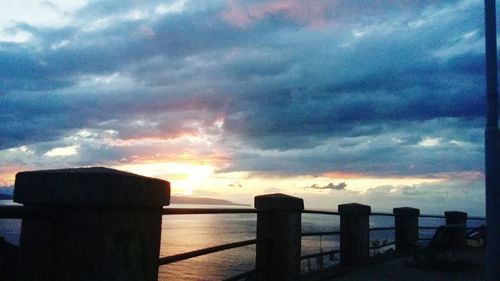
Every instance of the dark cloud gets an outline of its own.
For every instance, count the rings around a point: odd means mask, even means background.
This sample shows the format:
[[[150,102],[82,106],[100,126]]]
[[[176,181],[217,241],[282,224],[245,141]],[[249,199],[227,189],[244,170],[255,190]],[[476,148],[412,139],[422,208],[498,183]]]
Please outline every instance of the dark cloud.
[[[345,189],[347,186],[348,185],[344,182],[340,182],[342,183],[336,184],[330,183],[325,186],[321,186],[317,184],[314,184],[306,188],[312,189],[325,190],[345,190]]]
[[[221,171],[271,172],[281,174],[320,174],[331,170],[380,175],[421,175],[441,172],[482,171],[482,127],[485,103],[484,93],[481,8],[480,2],[464,1],[376,1],[361,4],[356,1],[319,1],[304,9],[301,1],[288,1],[279,9],[260,1],[242,2],[201,4],[191,0],[181,11],[161,15],[155,12],[160,2],[93,2],[76,12],[74,22],[61,28],[32,26],[20,22],[13,27],[33,34],[33,42],[16,44],[0,42],[0,150],[25,145],[55,147],[81,129],[91,129],[115,132],[112,138],[121,140],[148,138],[172,139],[180,135],[202,133],[220,136],[215,143],[232,155],[233,163]],[[103,142],[96,147],[81,145],[96,162],[116,161],[129,155]],[[254,13],[242,24],[235,22],[235,12]],[[221,118],[224,122],[220,131],[212,125]],[[92,159],[81,159],[70,163],[81,164],[91,163]],[[148,16],[134,18],[127,15],[134,12],[143,13]],[[437,143],[424,143],[427,137]]]
[[[235,188],[240,188],[244,186],[238,182],[234,182],[232,183],[231,183],[227,186]]]
[[[388,124],[375,135],[364,135],[351,137],[343,136],[336,136],[323,141],[320,145],[306,148],[278,151],[274,150],[254,151],[249,150],[241,151],[235,151],[233,166],[226,167],[223,172],[243,170],[252,171],[259,173],[273,172],[284,175],[305,174],[320,174],[333,171],[373,176],[384,176],[431,175],[437,173],[456,171],[483,171],[483,149],[482,145],[483,131],[482,127],[467,129],[461,126],[467,122],[454,119],[444,119],[439,121],[435,120],[424,122],[400,122]],[[428,135],[433,137],[430,143],[425,142]]]

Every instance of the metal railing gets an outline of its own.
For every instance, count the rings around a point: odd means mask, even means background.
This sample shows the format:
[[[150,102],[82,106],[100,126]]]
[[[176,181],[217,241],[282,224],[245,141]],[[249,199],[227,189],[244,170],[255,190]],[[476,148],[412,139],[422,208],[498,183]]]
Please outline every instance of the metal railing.
[[[447,218],[443,215],[436,215],[422,214],[424,215],[419,215],[419,218],[442,219],[443,220]],[[420,226],[418,227],[419,231],[422,230],[436,230],[440,227],[439,226],[435,226],[423,225],[425,226]],[[474,216],[472,217],[468,217],[467,216],[466,221],[484,221],[487,219],[484,217],[480,217]],[[429,241],[433,239],[430,237],[419,237],[418,241]],[[467,227],[464,229],[469,230],[473,230],[478,228],[476,227]]]
[[[387,254],[387,252],[385,253],[381,253],[377,251],[377,250],[393,246],[396,244],[395,240],[394,233],[392,233],[392,238],[389,242],[389,239],[384,239],[383,238],[382,243],[378,243],[379,239],[371,239],[370,237],[370,243],[369,250],[372,254],[372,256],[377,256]],[[395,231],[395,227],[393,226],[390,226],[386,227],[373,227],[369,228],[370,235],[372,232],[385,231]],[[394,214],[390,213],[380,212],[371,212],[370,217],[376,216],[381,217],[394,217]]]
[[[176,262],[196,257],[222,251],[236,248],[256,244],[267,240],[263,240],[252,239],[246,240],[214,246],[192,251],[159,258],[159,265],[165,265]]]
[[[218,252],[257,244],[270,241],[268,239],[251,239],[218,245],[182,253],[172,255],[159,258],[158,266],[166,265],[177,262],[193,258]],[[256,214],[259,212],[255,209],[247,208],[163,208],[162,215],[182,215],[227,214]],[[255,275],[257,269],[253,269],[223,280],[227,281],[234,281]]]
[[[158,266],[171,264],[180,261],[231,249],[253,245],[269,241],[269,239],[250,239],[246,240],[222,244],[187,252],[161,257],[158,260]],[[54,207],[28,207],[21,205],[0,205],[0,219],[41,218],[60,215],[62,210],[60,208],[57,213]],[[210,214],[257,214],[262,211],[251,208],[163,208],[162,215],[187,215]],[[342,232],[338,230],[330,231],[316,231],[302,232],[300,237],[304,237],[323,236],[341,236]],[[330,255],[341,254],[341,249],[331,249],[333,250],[302,255],[301,260],[320,257]],[[303,210],[301,214],[327,215],[340,216],[339,212],[319,210]],[[256,274],[256,269],[251,270],[226,279],[234,281],[242,279]],[[395,245],[395,240],[387,243],[383,243],[379,245],[373,245],[368,248],[371,250],[377,250],[386,247]],[[393,225],[388,227],[377,227],[369,228],[369,232],[384,231],[396,231]],[[445,219],[444,215],[430,215],[422,214],[418,218]],[[425,225],[417,227],[420,230],[436,230],[438,226]],[[369,216],[380,216],[395,217],[390,213],[373,212]],[[485,221],[484,217],[468,217],[467,220]],[[428,240],[431,238],[421,238],[418,240]],[[466,229],[475,229],[473,226]]]
[[[321,241],[321,236],[339,236],[343,233],[337,229],[333,231],[324,231],[302,232],[300,237],[306,237],[319,236]],[[301,260],[306,260],[312,258],[316,258],[329,255],[341,253],[340,249],[333,249],[329,251],[322,251],[311,254],[301,255]],[[302,214],[326,215],[340,216],[339,212],[322,210],[302,210]]]

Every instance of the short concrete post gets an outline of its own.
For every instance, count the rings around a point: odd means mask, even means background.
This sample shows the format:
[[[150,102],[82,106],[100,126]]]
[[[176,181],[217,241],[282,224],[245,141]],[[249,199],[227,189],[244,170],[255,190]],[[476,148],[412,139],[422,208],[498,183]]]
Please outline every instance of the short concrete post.
[[[170,188],[169,182],[105,168],[79,168],[71,169],[22,172],[16,175],[14,201],[28,206],[45,207],[53,211],[54,217],[23,219],[19,253],[19,270],[17,280],[26,281],[151,281],[157,281],[161,228],[162,206],[169,204]]]
[[[447,211],[443,214],[445,214],[445,218],[447,226],[448,225],[456,225],[458,224],[466,226],[467,224],[467,213],[458,211]]]
[[[371,207],[369,206],[355,203],[343,204],[338,206],[338,211],[340,215],[340,231],[342,232],[340,238],[340,251],[341,249],[340,262],[342,265],[355,266],[365,264],[369,258],[369,216],[371,212]]]
[[[461,235],[457,238],[457,243],[459,247],[465,247],[467,243],[466,242],[466,237],[467,217],[468,217],[467,213],[458,211],[446,211],[445,214],[446,225],[460,225],[464,227],[461,231]]]
[[[418,217],[420,213],[419,209],[407,207],[403,207],[399,208],[394,208],[393,212],[395,220],[395,234],[396,252],[406,252],[411,249],[413,243],[417,243],[419,236],[418,221]]]
[[[301,232],[301,212],[304,208],[303,199],[298,198],[282,194],[270,194],[255,197],[255,207],[259,212],[257,216],[257,239],[262,239],[269,238],[269,242],[258,243],[256,247],[256,260],[257,280],[262,281],[280,280],[287,281],[291,281],[300,280]]]

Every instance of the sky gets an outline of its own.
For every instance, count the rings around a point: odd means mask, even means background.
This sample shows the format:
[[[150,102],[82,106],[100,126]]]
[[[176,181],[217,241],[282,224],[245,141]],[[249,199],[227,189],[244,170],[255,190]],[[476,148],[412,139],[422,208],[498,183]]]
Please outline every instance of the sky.
[[[0,186],[12,186],[18,171],[89,166],[104,166],[168,180],[172,185],[172,193],[225,199],[251,204],[255,195],[278,192],[304,198],[307,209],[336,209],[338,204],[356,202],[371,205],[373,211],[391,211],[393,207],[411,206],[421,208],[422,213],[441,213],[446,210],[461,210],[478,215],[484,214],[484,127],[485,123],[483,1],[479,0],[370,0],[268,0],[185,0],[163,1],[113,0],[105,1],[22,0],[0,2]]]

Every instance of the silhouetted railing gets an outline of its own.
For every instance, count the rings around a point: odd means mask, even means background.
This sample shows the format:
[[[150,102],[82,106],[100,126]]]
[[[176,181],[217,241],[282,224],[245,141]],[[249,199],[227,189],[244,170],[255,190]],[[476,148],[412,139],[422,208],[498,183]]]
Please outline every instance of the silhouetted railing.
[[[419,215],[420,218],[434,219],[438,219],[445,220],[445,224],[456,223],[464,225],[464,230],[473,230],[478,228],[476,227],[468,227],[467,224],[468,221],[484,221],[487,219],[483,217],[468,217],[466,213],[456,212],[450,212],[453,214],[446,214],[449,212],[445,212],[445,215]],[[433,226],[425,225],[417,227],[420,230],[437,230],[439,226]],[[428,241],[432,240],[432,236],[428,237],[419,237],[418,241]],[[459,217],[458,221],[453,217],[454,213],[459,213]],[[450,215],[452,216],[450,219]]]
[[[385,227],[369,227],[370,237],[370,243],[369,250],[372,256],[380,256],[394,252],[394,248],[390,247],[396,245],[395,238],[395,227],[393,225]],[[390,217],[394,218],[394,213],[376,212],[370,213],[370,217]],[[384,238],[377,238],[372,236],[372,233],[377,232],[385,232],[388,231],[392,231],[390,237]],[[385,249],[385,252],[379,252],[380,249]]]
[[[158,258],[158,266],[165,265],[192,258],[241,247],[263,243],[270,242],[271,238],[257,238],[217,245],[209,247]],[[0,218],[5,219],[22,219],[29,218],[31,219],[52,217],[61,215],[61,209],[57,210],[52,207],[40,207],[17,205],[4,205],[0,207]],[[261,210],[245,208],[163,208],[162,215],[187,215],[210,214],[257,214],[267,212]],[[348,231],[342,231],[342,223],[340,223],[341,230],[323,231],[305,231],[300,234],[300,237],[327,236],[337,236],[341,238],[343,234],[348,234]],[[344,250],[342,248],[303,255],[300,256],[300,260],[305,260],[315,258],[319,258],[323,256],[340,254],[341,258]],[[259,271],[255,268],[250,270],[226,279],[234,281],[243,279],[251,276],[255,276]],[[397,246],[396,240],[378,244],[373,244],[367,247],[367,251],[374,251],[391,246]],[[316,210],[302,210],[301,214],[308,214],[342,216],[340,212]],[[376,227],[368,228],[369,233],[380,231],[391,231],[395,234],[398,229],[394,226],[382,227]],[[449,217],[438,215],[418,215],[419,218],[442,219],[449,219]],[[432,225],[418,226],[418,230],[435,230],[439,227]],[[369,216],[378,216],[395,217],[395,214],[374,212]],[[468,217],[466,220],[484,221],[486,218],[476,217]],[[419,237],[419,240],[430,240],[430,238]],[[474,229],[474,227],[466,227],[466,229]]]
[[[270,239],[250,239],[241,241],[217,245],[205,248],[173,255],[162,257],[159,258],[158,266],[165,265],[193,258],[218,252],[256,244],[268,241]],[[207,214],[256,214],[259,212],[255,209],[245,208],[163,208],[163,215],[184,215]],[[237,275],[224,280],[239,280],[254,275],[256,272],[256,268],[251,270]]]
[[[302,238],[303,237],[314,236],[321,236],[336,235],[340,235],[341,233],[341,231],[319,231],[317,232],[305,232],[301,233]]]
[[[169,256],[159,258],[159,265],[165,265],[176,262],[196,257],[222,251],[236,248],[246,246],[257,244],[257,243],[267,241],[265,240],[249,239],[251,240],[247,240],[219,245],[197,250]]]
[[[321,244],[321,240],[323,236],[339,236],[343,233],[339,230],[334,230],[330,231],[305,231],[301,232],[301,237],[313,237],[318,236],[320,240],[320,252],[305,254],[300,256],[301,263],[306,261],[308,262],[302,265],[302,273],[306,273],[306,268],[313,266],[309,259],[316,259],[316,269],[320,269],[324,268],[324,261],[323,257],[328,256],[332,257],[331,261],[333,260],[336,254],[340,254],[341,250],[339,248],[323,251]],[[330,211],[322,210],[303,210],[301,214],[325,215],[330,216],[340,216],[339,212]],[[315,271],[311,268],[309,268],[308,272]]]

